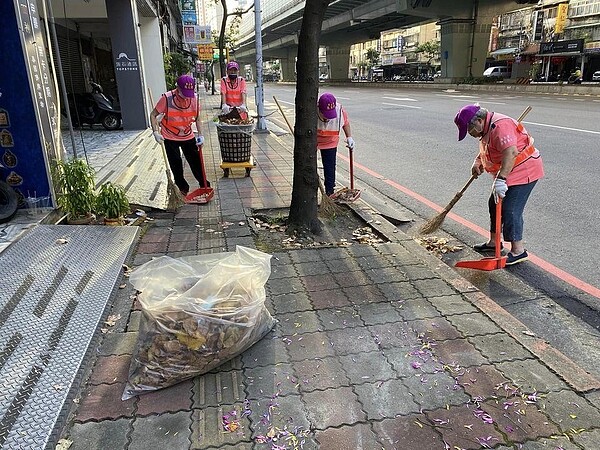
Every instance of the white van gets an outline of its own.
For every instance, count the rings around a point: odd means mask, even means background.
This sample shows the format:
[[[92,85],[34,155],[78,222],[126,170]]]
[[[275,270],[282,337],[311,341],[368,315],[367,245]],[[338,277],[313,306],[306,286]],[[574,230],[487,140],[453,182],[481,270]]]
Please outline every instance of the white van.
[[[511,70],[509,67],[503,66],[495,66],[487,68],[483,73],[483,77],[493,77],[510,78],[511,74]]]

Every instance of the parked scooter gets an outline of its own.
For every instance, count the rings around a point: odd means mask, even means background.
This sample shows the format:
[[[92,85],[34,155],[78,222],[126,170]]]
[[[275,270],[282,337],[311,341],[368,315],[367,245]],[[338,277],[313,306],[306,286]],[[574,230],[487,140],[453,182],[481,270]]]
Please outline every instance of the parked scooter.
[[[18,208],[18,198],[17,194],[13,189],[4,179],[4,176],[0,181],[0,223],[4,223],[9,221],[16,213]],[[4,167],[0,162],[0,175],[3,171]]]
[[[121,128],[122,120],[121,112],[113,98],[105,95],[101,86],[91,81],[92,93],[76,94],[69,94],[69,105],[72,122],[74,126],[79,126],[83,124],[87,124],[91,125],[100,124],[107,130],[116,130]]]

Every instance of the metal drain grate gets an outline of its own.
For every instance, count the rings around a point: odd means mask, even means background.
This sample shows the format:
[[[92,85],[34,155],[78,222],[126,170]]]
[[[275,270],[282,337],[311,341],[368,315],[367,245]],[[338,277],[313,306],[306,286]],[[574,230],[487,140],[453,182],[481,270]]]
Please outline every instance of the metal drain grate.
[[[93,226],[39,225],[5,250],[0,259],[1,280],[0,297],[0,448],[44,448],[48,444],[68,395],[121,272],[123,264],[137,235],[138,228]]]

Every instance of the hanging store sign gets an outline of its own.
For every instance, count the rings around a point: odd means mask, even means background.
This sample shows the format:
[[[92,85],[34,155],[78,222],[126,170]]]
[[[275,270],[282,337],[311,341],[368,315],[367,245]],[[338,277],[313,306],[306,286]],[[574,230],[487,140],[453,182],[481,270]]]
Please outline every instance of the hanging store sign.
[[[184,25],[197,25],[198,21],[197,20],[197,15],[196,11],[182,11],[182,20]]]
[[[562,3],[558,5],[556,18],[554,30],[555,34],[563,33],[566,24],[568,12],[568,7],[569,9],[568,3]]]
[[[542,10],[538,10],[540,11],[535,11],[534,32],[533,31],[534,41],[541,41],[543,38],[544,11]]]
[[[211,60],[213,59],[213,55],[214,47],[212,44],[199,44],[201,45],[197,45],[197,50],[199,59],[202,60]]]
[[[211,28],[210,26],[192,25],[183,25],[184,37],[184,42],[188,44],[212,44]]]

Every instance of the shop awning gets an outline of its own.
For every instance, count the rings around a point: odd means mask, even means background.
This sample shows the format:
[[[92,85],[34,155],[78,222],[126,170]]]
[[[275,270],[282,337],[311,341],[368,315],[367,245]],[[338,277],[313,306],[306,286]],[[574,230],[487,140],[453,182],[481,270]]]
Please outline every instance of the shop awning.
[[[496,50],[492,52],[490,52],[490,56],[497,56],[514,54],[518,52],[518,48],[505,48]]]

